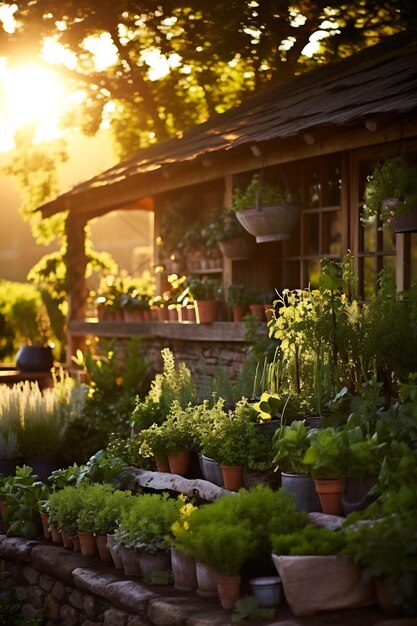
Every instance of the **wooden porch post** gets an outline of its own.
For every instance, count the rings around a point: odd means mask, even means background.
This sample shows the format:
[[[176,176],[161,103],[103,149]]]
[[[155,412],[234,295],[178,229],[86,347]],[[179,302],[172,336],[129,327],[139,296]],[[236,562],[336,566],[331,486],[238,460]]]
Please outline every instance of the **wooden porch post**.
[[[74,320],[85,320],[86,303],[88,292],[85,277],[86,262],[85,249],[85,231],[86,221],[71,213],[69,213],[66,223],[67,249],[65,259],[67,278],[68,309],[67,324],[67,351],[66,364],[69,369],[71,366],[71,357],[76,354],[77,349],[85,350],[85,336],[74,336],[71,334],[70,323]]]

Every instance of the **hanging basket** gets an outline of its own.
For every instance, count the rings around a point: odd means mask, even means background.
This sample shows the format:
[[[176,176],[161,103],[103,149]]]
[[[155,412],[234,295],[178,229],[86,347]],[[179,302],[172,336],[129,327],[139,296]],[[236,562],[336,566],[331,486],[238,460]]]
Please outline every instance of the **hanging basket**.
[[[235,212],[237,218],[246,231],[256,237],[256,242],[260,243],[264,242],[288,240],[291,232],[298,221],[301,213],[301,205],[295,204],[290,204],[286,205],[266,205],[259,208],[253,208]]]
[[[219,247],[225,258],[232,260],[245,260],[250,259],[253,257],[255,250],[255,242],[252,238],[246,237],[239,237],[219,242]]]

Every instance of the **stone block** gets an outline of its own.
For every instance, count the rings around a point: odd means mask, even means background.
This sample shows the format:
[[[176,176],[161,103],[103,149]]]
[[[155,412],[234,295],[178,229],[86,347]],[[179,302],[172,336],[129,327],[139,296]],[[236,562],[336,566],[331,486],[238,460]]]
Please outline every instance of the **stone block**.
[[[208,611],[201,607],[202,612],[195,615],[190,616],[187,620],[187,626],[230,626],[230,616],[222,610],[218,610],[214,609],[212,611]]]
[[[38,545],[39,542],[27,540],[20,538],[4,538],[0,544],[0,555],[7,560],[20,563],[25,563],[30,561],[32,548]]]
[[[21,585],[27,584],[27,582],[23,574],[23,570],[21,565],[17,563],[14,563],[10,565],[9,570],[10,575],[13,580],[18,584],[23,584]]]
[[[36,545],[32,551],[32,563],[35,568],[41,572],[59,579],[69,585],[73,584],[72,574],[73,570],[79,567],[86,567],[90,563],[94,563],[94,560],[84,557],[79,553],[72,552],[64,548],[50,545]]]
[[[53,586],[51,592],[52,596],[61,603],[66,602],[68,598],[68,593],[67,589],[64,584],[59,581],[56,581]]]
[[[29,593],[29,599],[32,605],[35,607],[39,609],[43,606],[45,598],[45,592],[43,591],[39,588],[35,587],[31,587]]]
[[[129,615],[127,619],[126,626],[149,626],[150,623],[147,619],[140,616],[134,615]]]
[[[186,623],[189,617],[193,615],[200,615],[204,610],[205,604],[196,600],[190,600],[190,598],[179,597],[177,598],[159,598],[150,601],[148,609],[148,617],[151,623],[155,626],[181,626]]]
[[[47,592],[50,592],[55,582],[55,579],[49,576],[41,574],[39,577],[39,584],[40,588]]]
[[[27,601],[29,596],[29,587],[25,586],[19,586],[21,585],[17,586],[16,586],[14,591],[14,595],[17,601],[23,603]]]
[[[86,615],[90,619],[96,619],[101,611],[101,606],[100,599],[96,596],[89,594],[84,597],[83,609]]]
[[[145,614],[147,607],[147,602],[151,599],[156,597],[156,594],[150,591],[144,586],[137,582],[126,580],[121,580],[117,574],[105,572],[100,572],[96,570],[84,569],[79,568],[73,572],[73,576],[76,587],[82,590],[98,596],[106,600],[118,608],[129,610],[141,614]]]
[[[125,611],[120,610],[116,609],[108,609],[104,614],[103,626],[126,626],[127,615]]]
[[[45,597],[44,607],[48,618],[54,620],[58,620],[60,616],[60,605],[56,599],[50,594]]]
[[[23,575],[26,581],[31,585],[35,585],[38,583],[40,575],[38,571],[34,568],[32,566],[28,565],[23,568]]]
[[[36,617],[38,613],[38,609],[34,607],[30,604],[25,604],[22,608],[22,615],[24,618],[31,619]]]
[[[60,614],[60,622],[61,626],[78,626],[79,622],[79,612],[75,608],[68,604],[66,604],[61,607]]]
[[[68,597],[68,600],[71,605],[80,610],[83,610],[85,594],[79,590],[77,589],[73,589],[75,590],[71,591]]]

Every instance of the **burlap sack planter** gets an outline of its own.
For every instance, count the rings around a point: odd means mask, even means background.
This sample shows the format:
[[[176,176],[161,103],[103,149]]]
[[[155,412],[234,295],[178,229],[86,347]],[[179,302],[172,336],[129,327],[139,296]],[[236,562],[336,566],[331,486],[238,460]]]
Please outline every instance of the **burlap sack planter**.
[[[278,556],[273,554],[272,558],[276,569],[282,580],[283,588],[288,605],[295,616],[304,616],[323,611],[361,607],[375,603],[375,594],[372,586],[363,582],[361,578],[361,570],[355,566],[346,557],[326,556]]]

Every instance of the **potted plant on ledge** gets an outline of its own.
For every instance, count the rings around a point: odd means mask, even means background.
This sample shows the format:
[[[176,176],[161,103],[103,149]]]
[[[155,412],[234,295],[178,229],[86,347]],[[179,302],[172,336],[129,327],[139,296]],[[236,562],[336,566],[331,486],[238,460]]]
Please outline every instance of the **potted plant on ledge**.
[[[364,195],[363,220],[375,216],[379,217],[384,225],[388,225],[396,232],[415,232],[417,228],[417,165],[408,163],[403,156],[399,155],[381,162],[374,170],[372,174],[368,177]]]
[[[296,203],[292,194],[262,180],[262,176],[254,175],[251,181],[245,190],[235,189],[232,202],[232,207],[236,214],[237,219],[248,232],[256,237],[257,243],[285,240],[289,239],[290,233],[300,217],[301,205]]]

